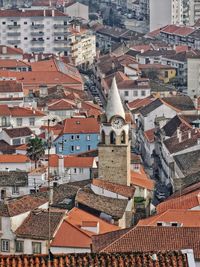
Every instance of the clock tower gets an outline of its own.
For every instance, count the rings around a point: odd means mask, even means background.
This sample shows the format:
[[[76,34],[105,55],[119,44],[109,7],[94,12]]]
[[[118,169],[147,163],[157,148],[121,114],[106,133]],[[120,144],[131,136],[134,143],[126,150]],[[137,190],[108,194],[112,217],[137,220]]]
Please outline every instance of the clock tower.
[[[98,174],[99,178],[111,182],[126,185],[130,185],[130,149],[129,130],[129,126],[125,120],[125,114],[117,86],[115,77],[112,82],[111,88],[108,97],[107,105],[105,114],[101,118],[101,126],[100,133],[101,139],[98,148],[99,161]]]

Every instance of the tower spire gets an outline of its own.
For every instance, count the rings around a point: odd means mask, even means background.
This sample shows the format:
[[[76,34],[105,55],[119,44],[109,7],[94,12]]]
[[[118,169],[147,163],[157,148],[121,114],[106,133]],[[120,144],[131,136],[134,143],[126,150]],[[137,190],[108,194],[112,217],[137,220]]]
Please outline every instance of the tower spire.
[[[121,99],[119,93],[117,86],[115,76],[112,81],[112,83],[110,91],[108,96],[106,109],[107,121],[111,121],[109,120],[114,116],[119,116],[125,119],[125,114]]]

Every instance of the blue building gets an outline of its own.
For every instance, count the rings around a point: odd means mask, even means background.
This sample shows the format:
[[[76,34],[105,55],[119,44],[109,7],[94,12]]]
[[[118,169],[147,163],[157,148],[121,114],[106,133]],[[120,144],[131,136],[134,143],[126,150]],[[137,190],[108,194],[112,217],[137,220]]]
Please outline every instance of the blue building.
[[[87,151],[91,150],[96,149],[99,142],[100,134],[100,126],[96,118],[80,118],[76,117],[78,118],[70,118],[65,120],[65,123],[63,131],[60,136],[58,136],[54,142],[54,144],[56,147],[56,153],[59,154],[67,155],[72,154],[78,154]]]

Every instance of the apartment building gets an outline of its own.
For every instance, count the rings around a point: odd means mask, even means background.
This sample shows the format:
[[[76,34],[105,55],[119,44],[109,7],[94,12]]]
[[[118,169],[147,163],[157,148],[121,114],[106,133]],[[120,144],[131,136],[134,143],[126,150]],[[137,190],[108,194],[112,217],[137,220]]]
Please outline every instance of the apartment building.
[[[94,59],[96,56],[96,36],[92,34],[93,33],[87,31],[83,32],[78,25],[76,28],[76,32],[70,36],[69,40],[71,40],[70,47],[70,53],[75,66],[78,66],[87,67],[93,63]]]
[[[197,99],[200,95],[200,54],[196,55],[192,54],[188,57],[187,61],[188,65],[188,71],[187,75],[188,79],[188,95],[192,98],[197,97]]]
[[[23,49],[25,53],[33,53],[31,52],[40,53],[40,52],[47,53],[52,53],[67,52],[67,48],[68,22],[69,17],[63,13],[59,11],[55,10],[17,10],[0,10],[0,45],[7,45]]]
[[[153,31],[159,28],[161,28],[165,26],[170,24],[174,24],[179,25],[183,23],[183,1],[181,0],[150,0],[150,31]]]

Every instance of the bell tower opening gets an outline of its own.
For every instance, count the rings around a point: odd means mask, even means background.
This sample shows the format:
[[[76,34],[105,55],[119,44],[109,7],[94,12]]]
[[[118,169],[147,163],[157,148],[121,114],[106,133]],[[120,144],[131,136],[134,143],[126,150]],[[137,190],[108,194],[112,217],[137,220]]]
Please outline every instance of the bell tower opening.
[[[110,136],[110,144],[116,144],[116,133],[113,131],[111,131]]]
[[[105,144],[105,133],[103,129],[101,132],[101,143],[104,144]]]
[[[123,130],[121,134],[121,144],[125,144],[126,142],[126,134],[124,130]]]

